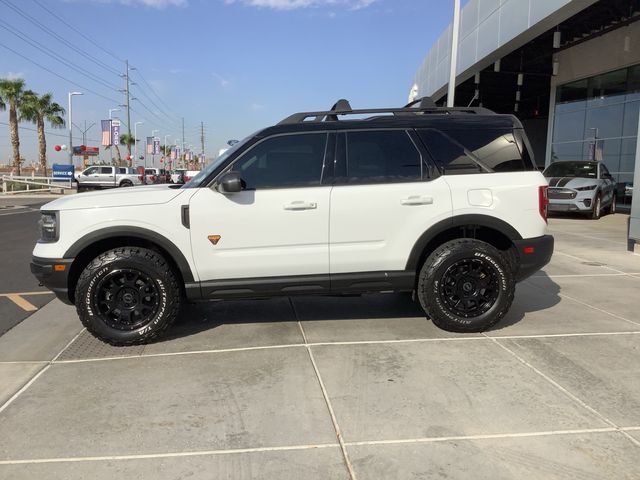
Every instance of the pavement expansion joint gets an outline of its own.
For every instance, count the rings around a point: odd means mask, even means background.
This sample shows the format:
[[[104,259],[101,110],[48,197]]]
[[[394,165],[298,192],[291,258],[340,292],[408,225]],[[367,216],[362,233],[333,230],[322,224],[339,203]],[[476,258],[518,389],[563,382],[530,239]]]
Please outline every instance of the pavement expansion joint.
[[[346,469],[351,480],[356,480],[355,472],[347,451],[344,439],[328,394],[317,365],[300,319],[295,307],[290,297],[288,299],[295,317],[308,354],[324,399],[339,443]]]
[[[463,337],[426,338],[408,339],[378,340],[319,342],[255,346],[173,352],[144,353],[143,346],[131,347],[123,354],[113,355],[109,353],[111,348],[116,352],[124,347],[112,347],[92,337],[86,330],[83,337],[87,337],[97,344],[96,349],[104,348],[107,353],[103,356],[76,357],[79,353],[96,351],[91,347],[84,347],[79,342],[76,349],[73,343],[51,363],[60,364],[86,363],[132,359],[141,359],[161,357],[197,355],[241,352],[248,351],[323,346],[372,345],[447,342],[485,341],[496,339],[529,339],[603,336],[640,335],[640,330],[636,331],[612,332],[567,333],[563,334],[519,335],[503,335],[494,337],[486,335]],[[15,362],[0,362],[1,364]]]
[[[599,418],[604,422],[612,427],[616,431],[623,434],[628,439],[637,446],[640,446],[640,442],[632,436],[625,432],[624,429],[581,399],[559,383],[527,361],[511,349],[499,341],[499,338],[486,337],[491,339],[498,346],[510,354],[520,362],[552,385],[570,399]]]
[[[137,454],[110,455],[105,456],[69,457],[37,458],[29,459],[10,459],[0,460],[0,465],[41,464],[52,463],[95,462],[106,461],[124,461],[128,460],[207,456],[250,453],[293,451],[329,448],[340,448],[340,443],[327,443],[325,444],[295,445],[265,447],[210,450]],[[640,431],[640,426],[617,428],[612,427],[585,429],[521,432],[450,436],[378,440],[371,440],[344,442],[345,446],[365,446],[434,443],[458,441],[476,441],[496,439],[507,439],[591,434]]]

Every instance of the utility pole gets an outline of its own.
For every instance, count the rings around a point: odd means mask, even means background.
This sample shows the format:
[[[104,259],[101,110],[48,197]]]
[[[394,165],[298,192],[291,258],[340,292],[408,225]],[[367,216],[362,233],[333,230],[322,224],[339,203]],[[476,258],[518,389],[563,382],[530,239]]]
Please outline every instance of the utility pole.
[[[204,124],[201,120],[201,133],[200,137],[201,143],[201,157],[199,161],[201,169],[204,164],[205,146],[204,128]]]
[[[182,117],[182,142],[181,155],[184,155],[185,149],[185,132],[184,121],[184,117]],[[184,163],[186,164],[186,158]]]
[[[127,120],[127,127],[128,137],[131,138],[131,131],[130,124],[131,126],[130,117],[130,88],[129,67],[128,60],[125,60],[125,72],[124,76],[125,82],[125,87],[124,91],[125,95],[125,103],[124,107],[126,108]],[[130,160],[130,166],[134,163]]]

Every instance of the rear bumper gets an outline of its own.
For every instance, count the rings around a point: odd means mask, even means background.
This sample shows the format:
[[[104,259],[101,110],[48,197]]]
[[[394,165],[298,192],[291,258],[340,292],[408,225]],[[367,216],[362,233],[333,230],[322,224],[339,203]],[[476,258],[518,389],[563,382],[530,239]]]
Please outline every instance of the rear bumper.
[[[549,263],[553,253],[554,247],[554,238],[550,235],[544,235],[544,236],[514,241],[519,257],[519,267],[516,278],[517,281],[522,281]]]
[[[38,280],[41,284],[50,290],[63,302],[70,305],[74,303],[69,299],[68,285],[68,278],[71,265],[74,259],[50,259],[37,257],[33,256],[30,266],[31,272]],[[64,266],[64,270],[60,267],[54,269],[54,266]]]

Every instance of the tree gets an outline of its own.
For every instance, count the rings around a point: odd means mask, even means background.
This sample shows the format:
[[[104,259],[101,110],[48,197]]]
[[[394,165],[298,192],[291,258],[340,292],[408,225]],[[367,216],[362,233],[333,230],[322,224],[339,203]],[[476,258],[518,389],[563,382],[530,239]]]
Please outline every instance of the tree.
[[[39,147],[39,161],[46,177],[47,173],[47,165],[45,127],[45,120],[54,128],[62,128],[66,125],[63,116],[65,112],[64,108],[57,103],[53,101],[53,94],[49,93],[39,96],[31,90],[24,92],[20,115],[20,120],[24,120],[36,123]]]
[[[136,141],[135,137],[126,133],[121,135],[120,136],[120,143],[127,146],[127,149],[129,161],[129,166],[132,166],[132,162],[133,160],[131,155],[131,149],[132,145],[135,145]]]
[[[18,123],[18,111],[21,106],[25,83],[23,79],[12,80],[4,78],[0,80],[0,110],[6,110],[6,104],[9,103],[9,123],[10,135],[13,153],[13,165],[17,170],[17,174],[20,175],[21,161],[19,148],[20,144],[19,140]]]

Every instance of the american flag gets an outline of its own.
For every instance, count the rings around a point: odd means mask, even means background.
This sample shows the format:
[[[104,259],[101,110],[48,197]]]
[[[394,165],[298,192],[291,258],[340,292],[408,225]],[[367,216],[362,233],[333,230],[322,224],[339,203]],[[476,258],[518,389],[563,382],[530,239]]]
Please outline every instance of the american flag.
[[[146,137],[146,153],[149,154],[153,154],[154,152],[154,141],[153,137]]]
[[[102,132],[102,136],[101,145],[103,146],[107,146],[111,145],[111,120],[102,120],[101,122]]]

